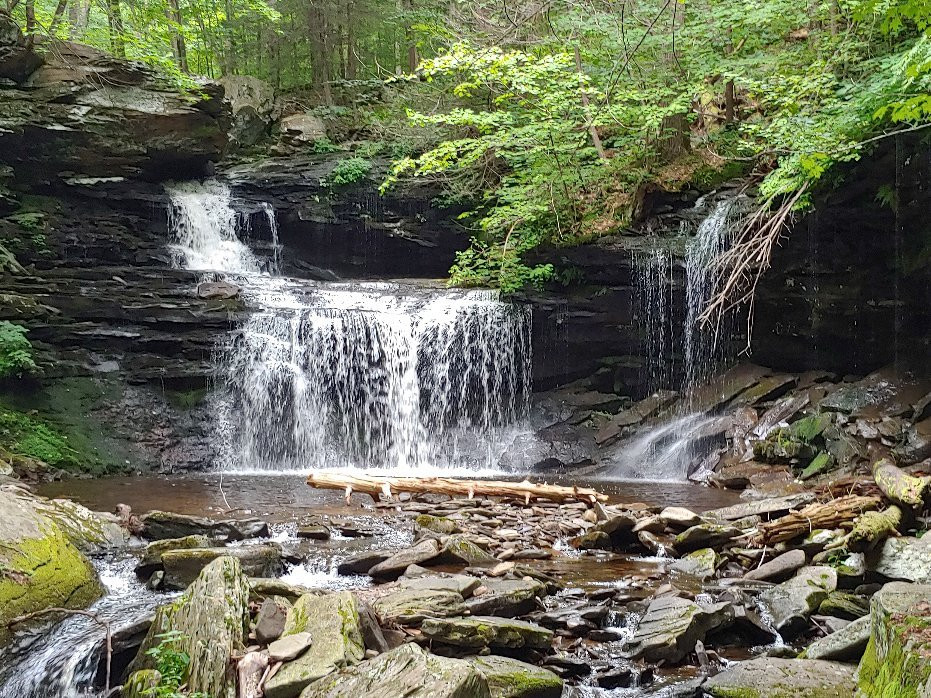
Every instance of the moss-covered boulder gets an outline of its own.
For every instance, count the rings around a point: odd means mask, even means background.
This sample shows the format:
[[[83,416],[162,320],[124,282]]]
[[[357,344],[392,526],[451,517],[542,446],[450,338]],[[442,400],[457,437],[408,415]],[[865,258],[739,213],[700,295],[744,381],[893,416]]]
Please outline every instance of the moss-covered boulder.
[[[893,582],[886,585],[872,597],[870,616],[870,638],[858,669],[857,680],[860,695],[866,698],[921,698],[931,695],[931,586]]]
[[[339,669],[356,664],[364,658],[365,648],[360,625],[358,605],[355,596],[349,592],[339,592],[323,596],[305,595],[298,600],[289,612],[282,638],[301,632],[308,632],[311,637],[311,647],[295,660],[285,663],[277,673],[266,682],[265,689],[265,698],[295,698],[308,685]],[[347,696],[377,695],[360,692]]]
[[[213,698],[235,697],[236,683],[231,657],[243,649],[249,628],[249,585],[237,559],[226,556],[217,559],[208,564],[185,592],[171,603],[158,608],[155,617],[131,669],[135,671],[155,668],[153,659],[145,653],[163,640],[159,636],[171,632],[178,633],[173,648],[190,656],[186,681],[190,692],[201,692]]]
[[[198,535],[192,535],[181,538],[160,540],[149,543],[143,550],[135,570],[136,575],[141,579],[146,580],[156,571],[163,568],[162,559],[162,554],[175,550],[185,550],[210,547],[211,541],[206,536]]]
[[[16,487],[0,487],[0,609],[0,643],[4,638],[8,621],[19,616],[51,607],[84,608],[102,595],[103,589],[93,567],[67,534],[65,529],[43,509],[48,503]]]
[[[370,696],[381,698],[491,698],[486,678],[471,663],[463,660],[440,657],[430,654],[415,644],[405,644],[373,659],[340,671],[311,684],[300,694],[300,698],[359,698]]]
[[[563,690],[563,680],[549,670],[508,657],[491,655],[468,659],[487,680],[491,698],[560,698]]]
[[[164,583],[168,589],[182,589],[192,582],[210,562],[224,556],[234,557],[239,561],[244,573],[252,577],[271,577],[280,573],[283,569],[281,547],[274,543],[257,545],[246,545],[227,548],[222,547],[179,549],[170,550],[163,553],[160,558],[165,572]]]
[[[373,608],[384,624],[418,625],[427,617],[438,618],[461,615],[467,612],[462,595],[457,591],[444,589],[400,588],[395,591],[379,598],[374,601]]]

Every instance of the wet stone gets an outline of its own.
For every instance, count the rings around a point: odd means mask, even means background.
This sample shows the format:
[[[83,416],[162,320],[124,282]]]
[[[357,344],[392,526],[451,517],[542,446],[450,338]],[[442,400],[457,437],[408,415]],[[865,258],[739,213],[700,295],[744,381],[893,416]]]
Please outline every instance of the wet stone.
[[[368,570],[369,575],[376,578],[394,579],[400,576],[410,564],[419,564],[433,560],[439,555],[440,550],[438,542],[432,539],[424,539],[413,547],[397,552]]]
[[[299,526],[297,530],[297,537],[300,538],[315,540],[328,540],[331,536],[330,530],[327,526],[320,524],[312,524],[310,525]]]
[[[460,647],[473,648],[481,648],[486,647],[516,649],[548,649],[552,644],[553,632],[535,624],[517,620],[486,616],[464,618],[426,619],[420,627],[424,636],[431,640]]]
[[[487,579],[483,584],[484,589],[481,594],[477,594],[466,602],[466,607],[472,615],[489,615],[507,617],[514,617],[528,614],[538,609],[539,605],[538,599],[546,594],[546,588],[544,584],[536,580],[513,579]]]
[[[391,553],[386,551],[364,551],[349,557],[337,565],[337,573],[341,575],[368,574],[369,570],[376,565],[383,562],[391,557]]]
[[[143,526],[142,537],[151,540],[175,539],[195,535],[202,535],[218,541],[235,541],[269,536],[268,524],[258,519],[228,520],[213,520],[205,518],[161,511],[152,511],[139,518]]]
[[[240,562],[243,572],[249,576],[262,577],[272,577],[282,572],[281,548],[276,544],[263,544],[224,548],[200,548],[168,551],[161,556],[164,569],[164,585],[171,589],[183,589],[189,585],[210,562],[224,556],[236,558]]]

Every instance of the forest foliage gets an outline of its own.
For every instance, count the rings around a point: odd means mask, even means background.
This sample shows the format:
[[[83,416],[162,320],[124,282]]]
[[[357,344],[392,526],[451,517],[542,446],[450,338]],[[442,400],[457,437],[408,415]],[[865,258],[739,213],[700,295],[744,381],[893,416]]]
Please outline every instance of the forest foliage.
[[[807,206],[807,191],[887,135],[931,124],[931,4],[924,0],[585,0],[443,0],[274,0],[4,0],[28,31],[87,42],[159,66],[181,84],[191,75],[251,74],[269,81],[300,105],[352,116],[353,127],[341,136],[360,145],[333,184],[365,177],[373,142],[396,159],[386,187],[406,177],[430,178],[445,187],[448,200],[466,204],[462,220],[475,232],[473,246],[461,253],[452,273],[454,282],[499,285],[507,291],[551,278],[553,266],[526,263],[527,252],[542,245],[567,245],[618,230],[635,217],[649,188],[709,187],[738,173],[757,182],[763,201]]]

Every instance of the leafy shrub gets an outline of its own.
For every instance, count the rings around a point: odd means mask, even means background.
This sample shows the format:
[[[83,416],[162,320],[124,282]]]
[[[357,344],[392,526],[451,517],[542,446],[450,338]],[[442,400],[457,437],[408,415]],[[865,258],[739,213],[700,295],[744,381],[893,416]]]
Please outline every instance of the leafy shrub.
[[[7,378],[20,378],[27,375],[33,375],[38,372],[38,368],[34,361],[32,345],[26,337],[27,329],[6,321],[0,321],[0,379]]]
[[[466,250],[457,252],[456,261],[450,271],[450,281],[453,285],[498,287],[504,295],[515,293],[527,286],[540,287],[554,276],[554,268],[552,264],[530,266],[521,261],[520,250],[508,249],[498,245],[489,245],[473,238],[472,245]]]
[[[311,148],[312,152],[318,154],[331,153],[340,151],[341,149],[338,145],[334,143],[328,138],[324,137],[316,140],[312,143]]]
[[[190,659],[189,655],[178,648],[179,641],[184,636],[178,631],[170,631],[157,636],[160,640],[159,644],[147,651],[147,655],[152,657],[161,678],[158,685],[149,690],[148,694],[154,698],[210,698],[205,694],[198,692],[186,692],[182,688],[186,680]]]
[[[349,184],[357,182],[361,180],[370,172],[372,165],[369,160],[358,156],[354,156],[337,162],[327,179],[328,184],[337,186]]]

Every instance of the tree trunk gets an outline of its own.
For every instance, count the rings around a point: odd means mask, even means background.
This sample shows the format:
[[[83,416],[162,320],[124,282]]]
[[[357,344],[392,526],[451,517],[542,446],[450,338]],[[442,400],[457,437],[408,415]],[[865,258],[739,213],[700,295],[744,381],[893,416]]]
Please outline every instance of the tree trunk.
[[[601,160],[606,161],[607,159],[597,128],[592,122],[589,126],[589,130],[596,152]],[[583,72],[581,57],[578,44],[574,48],[575,61],[577,72],[581,75]],[[583,93],[581,97],[582,102],[586,109],[589,105],[589,100],[587,94]]]
[[[121,58],[126,58],[124,35],[124,29],[121,11],[120,0],[107,0],[109,29],[110,37],[111,49],[114,55]]]
[[[658,140],[658,150],[661,158],[665,160],[673,160],[690,151],[690,137],[687,113],[667,114],[661,122]],[[680,8],[680,3],[674,0],[671,5],[673,15],[671,23],[670,50],[664,55],[664,61],[668,66],[670,73],[681,73],[676,47],[677,33],[685,24],[685,12],[684,5]]]
[[[735,88],[733,80],[728,80],[725,85],[725,124],[732,124],[735,120],[736,111],[735,113],[736,101]]]
[[[346,74],[345,76],[347,80],[355,80],[357,77],[357,64],[358,60],[357,55],[356,40],[356,36],[353,30],[354,20],[353,14],[354,4],[353,0],[347,0],[345,17],[346,17],[347,34],[346,39]]]
[[[532,483],[526,480],[518,482],[483,480],[468,480],[439,477],[393,477],[362,474],[355,475],[329,472],[311,473],[306,483],[314,488],[344,490],[347,500],[354,491],[376,497],[383,495],[389,498],[401,492],[439,494],[454,496],[467,496],[471,498],[476,495],[512,498],[527,502],[537,499],[547,499],[560,502],[577,500],[592,504],[599,501],[607,501],[607,496],[592,489]]]
[[[168,7],[169,18],[173,24],[171,42],[176,63],[181,71],[186,74],[190,72],[187,57],[185,40],[183,34],[183,26],[179,0],[169,0],[169,9]]]
[[[881,502],[880,497],[850,495],[824,503],[814,503],[780,518],[761,525],[758,532],[751,542],[757,545],[768,545],[791,540],[819,528],[835,528],[844,524],[849,524],[867,511],[878,509]]]
[[[68,8],[69,14],[69,38],[73,40],[78,40],[82,39],[88,26],[90,10],[90,0],[71,0]]]
[[[25,12],[26,24],[25,31],[28,36],[32,37],[36,30],[35,5],[33,0],[26,0],[25,5]]]
[[[407,52],[408,72],[413,73],[416,69],[419,63],[419,58],[412,27],[411,16],[413,12],[413,0],[404,0],[405,22],[405,34],[407,45]]]
[[[58,0],[52,20],[49,26],[49,36],[54,38],[59,23],[64,14],[68,0]]]

